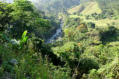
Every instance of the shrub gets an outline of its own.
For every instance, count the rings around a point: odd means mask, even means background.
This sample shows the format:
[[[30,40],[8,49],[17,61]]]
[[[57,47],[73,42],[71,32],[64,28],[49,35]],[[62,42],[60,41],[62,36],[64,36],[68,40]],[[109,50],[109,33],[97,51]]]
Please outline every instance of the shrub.
[[[95,78],[96,79],[118,79],[119,77],[119,73],[118,75],[119,71],[118,72],[119,68],[119,64],[118,59],[119,58],[115,57],[112,62],[102,66],[97,70],[91,70],[89,74],[88,74],[86,78],[89,79],[87,78],[91,79]]]
[[[79,31],[85,33],[83,32],[87,32],[87,27],[85,23],[81,23],[83,24],[80,24],[77,28]]]
[[[56,54],[62,58],[62,59],[67,61],[70,60],[74,60],[78,58],[79,58],[80,54],[80,50],[78,44],[74,42],[67,42],[67,43],[62,46],[63,47],[58,47],[53,49],[55,53]]]
[[[89,22],[88,24],[87,22],[87,27],[90,28],[95,28],[95,24],[93,22]]]
[[[107,28],[108,29],[100,32],[101,41],[104,43],[113,41],[117,40],[117,30],[118,32],[117,28],[113,27],[115,26],[111,26]]]
[[[1,62],[2,59],[2,63],[0,63],[0,69],[1,70],[0,73],[0,79],[12,78],[13,79],[28,79],[26,78],[33,79],[51,79],[49,78],[56,79],[70,79],[70,74],[69,76],[70,70],[69,68],[63,68],[56,66],[55,66],[49,62],[48,57],[47,59],[47,55],[45,58],[40,57],[42,56],[36,52],[32,51],[34,50],[30,51],[24,50],[25,49],[15,50],[15,51],[10,48],[12,47],[8,48],[9,46],[8,47],[0,46],[0,62]],[[10,63],[10,60],[13,59],[17,60],[18,63],[14,65]]]
[[[99,67],[98,63],[93,59],[89,58],[81,58],[79,62],[79,71],[82,73],[88,73],[89,70],[94,69],[98,69]]]

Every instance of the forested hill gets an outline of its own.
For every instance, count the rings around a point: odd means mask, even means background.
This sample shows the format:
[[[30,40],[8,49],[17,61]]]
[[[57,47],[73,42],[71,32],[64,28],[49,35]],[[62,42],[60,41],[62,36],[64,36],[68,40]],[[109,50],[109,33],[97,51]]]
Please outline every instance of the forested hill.
[[[119,6],[119,0],[12,0],[5,0],[0,0],[0,79],[119,79]]]
[[[36,7],[40,10],[44,11],[44,12],[56,14],[60,12],[66,12],[67,9],[80,4],[80,0],[29,0],[33,2]],[[6,1],[10,3],[14,1],[12,0],[0,0],[0,1],[4,1],[5,2]]]
[[[105,12],[107,12],[111,14],[113,13],[118,14],[119,14],[119,7],[118,9],[119,4],[119,0],[81,0],[81,4],[84,3],[85,4],[87,2],[97,2],[100,8],[101,9]]]
[[[119,7],[118,9],[119,4],[119,0],[95,0],[98,2],[101,9],[107,11],[111,13],[114,13],[119,14]]]
[[[49,13],[56,13],[64,11],[68,8],[71,8],[72,6],[79,5],[80,4],[80,0],[36,0],[38,1],[33,1],[35,4],[39,9],[40,10],[42,10]]]

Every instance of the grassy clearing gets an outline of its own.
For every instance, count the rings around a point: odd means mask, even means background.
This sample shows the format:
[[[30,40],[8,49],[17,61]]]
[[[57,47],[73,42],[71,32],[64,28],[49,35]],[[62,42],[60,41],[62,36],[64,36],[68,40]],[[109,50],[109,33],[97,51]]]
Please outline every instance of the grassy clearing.
[[[73,7],[73,8],[68,10],[68,13],[71,14],[78,12],[79,12],[84,15],[89,15],[95,13],[100,14],[102,12],[100,8],[97,3],[98,2],[88,2],[86,3],[78,5],[80,6]]]

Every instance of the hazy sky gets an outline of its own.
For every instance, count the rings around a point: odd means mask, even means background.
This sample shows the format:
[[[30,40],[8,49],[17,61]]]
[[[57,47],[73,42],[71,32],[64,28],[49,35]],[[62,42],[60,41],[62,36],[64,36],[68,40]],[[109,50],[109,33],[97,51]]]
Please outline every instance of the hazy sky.
[[[1,1],[5,1],[10,3],[14,1],[15,0],[0,0]],[[37,1],[35,0],[29,0],[32,1]]]
[[[14,1],[12,0],[0,0],[1,1],[5,1],[10,3]]]

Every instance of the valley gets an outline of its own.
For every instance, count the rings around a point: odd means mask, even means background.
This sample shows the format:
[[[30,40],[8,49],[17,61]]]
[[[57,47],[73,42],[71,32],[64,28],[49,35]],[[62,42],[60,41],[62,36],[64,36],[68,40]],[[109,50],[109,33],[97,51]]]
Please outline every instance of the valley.
[[[0,0],[0,79],[119,79],[119,6],[119,0],[17,0],[11,1],[13,0],[8,0],[4,1]]]

